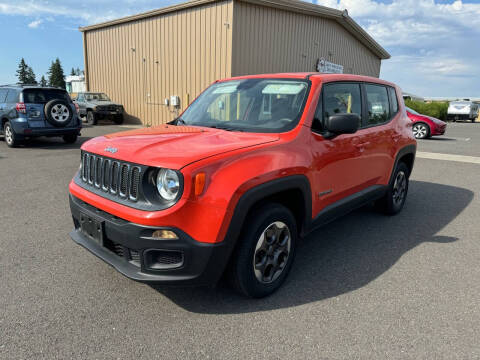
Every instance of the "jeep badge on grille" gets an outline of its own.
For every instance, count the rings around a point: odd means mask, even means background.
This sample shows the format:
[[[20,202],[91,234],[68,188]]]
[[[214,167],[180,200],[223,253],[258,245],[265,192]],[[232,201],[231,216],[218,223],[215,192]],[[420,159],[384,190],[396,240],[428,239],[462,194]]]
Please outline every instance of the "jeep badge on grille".
[[[110,147],[106,147],[104,150],[107,152],[109,152],[113,154],[117,152],[119,150],[116,148]]]

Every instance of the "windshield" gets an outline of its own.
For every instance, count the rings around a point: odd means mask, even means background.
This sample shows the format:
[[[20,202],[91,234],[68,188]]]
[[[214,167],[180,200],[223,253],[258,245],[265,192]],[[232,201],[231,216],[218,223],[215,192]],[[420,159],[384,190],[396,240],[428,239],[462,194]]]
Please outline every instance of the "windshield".
[[[408,107],[406,107],[406,110],[412,114],[418,115],[422,115],[420,114],[414,110]]]
[[[234,131],[259,132],[283,132],[293,129],[297,124],[301,116],[307,96],[309,87],[307,81],[282,79],[247,79],[222,82],[213,84],[198,97],[185,111],[177,121],[178,125],[189,125],[211,127]]]
[[[97,101],[110,101],[109,97],[106,94],[102,93],[86,93],[85,95],[85,99],[88,101],[96,100]]]

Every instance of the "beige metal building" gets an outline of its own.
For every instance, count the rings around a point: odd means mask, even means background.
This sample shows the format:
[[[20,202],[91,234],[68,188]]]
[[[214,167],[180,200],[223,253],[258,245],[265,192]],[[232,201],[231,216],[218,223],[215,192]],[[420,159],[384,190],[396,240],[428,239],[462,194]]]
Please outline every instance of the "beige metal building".
[[[113,100],[123,104],[131,119],[151,126],[169,121],[214,80],[239,75],[261,73],[315,71],[319,62],[325,61],[343,66],[343,72],[379,77],[381,59],[387,59],[391,56],[353,20],[349,17],[348,13],[300,1],[288,0],[195,0],[185,3],[79,29],[83,33],[86,85],[88,90],[106,92]],[[172,96],[178,96],[180,103],[178,108],[164,102]]]

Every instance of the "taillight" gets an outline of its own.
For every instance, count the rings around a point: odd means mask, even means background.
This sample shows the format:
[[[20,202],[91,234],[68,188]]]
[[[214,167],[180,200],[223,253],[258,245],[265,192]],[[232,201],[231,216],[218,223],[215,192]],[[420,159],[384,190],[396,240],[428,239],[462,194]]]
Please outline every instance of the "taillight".
[[[25,114],[26,112],[26,107],[24,103],[22,102],[20,103],[16,103],[16,110],[17,112]]]
[[[77,103],[74,103],[75,108],[77,112],[78,115],[79,112],[79,107]]]

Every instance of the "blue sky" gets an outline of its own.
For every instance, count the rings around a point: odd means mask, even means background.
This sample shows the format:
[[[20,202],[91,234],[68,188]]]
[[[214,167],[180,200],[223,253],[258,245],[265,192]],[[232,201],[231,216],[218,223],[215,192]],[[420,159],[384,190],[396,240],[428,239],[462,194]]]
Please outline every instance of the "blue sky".
[[[340,9],[348,9],[350,15],[361,25],[384,47],[390,52],[392,58],[383,62],[381,77],[396,83],[405,91],[424,96],[480,97],[480,0],[467,1],[433,0],[313,0],[314,3]],[[181,2],[177,0],[154,1],[149,0],[0,0],[0,21],[3,29],[0,44],[0,84],[16,82],[15,71],[22,56],[34,70],[38,79],[46,73],[52,60],[59,57],[67,74],[73,66],[83,68],[82,39],[77,27],[96,23]]]

